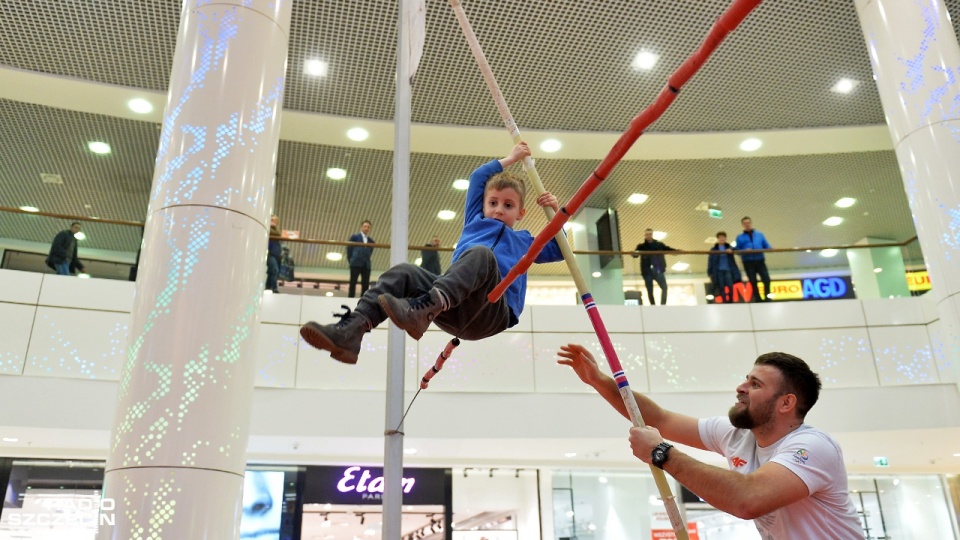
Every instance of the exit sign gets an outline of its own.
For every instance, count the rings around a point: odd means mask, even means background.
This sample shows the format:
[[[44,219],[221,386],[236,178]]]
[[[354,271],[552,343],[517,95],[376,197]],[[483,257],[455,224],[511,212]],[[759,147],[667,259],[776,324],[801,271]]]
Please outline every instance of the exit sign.
[[[875,467],[889,467],[889,461],[887,457],[875,457],[874,456],[873,461]]]

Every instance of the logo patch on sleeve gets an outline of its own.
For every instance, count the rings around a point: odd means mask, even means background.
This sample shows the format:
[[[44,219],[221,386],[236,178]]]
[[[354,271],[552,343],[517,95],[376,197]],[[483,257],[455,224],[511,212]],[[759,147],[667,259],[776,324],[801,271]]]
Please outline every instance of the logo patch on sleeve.
[[[805,449],[799,449],[793,456],[794,461],[799,464],[805,464],[809,458],[809,452]]]

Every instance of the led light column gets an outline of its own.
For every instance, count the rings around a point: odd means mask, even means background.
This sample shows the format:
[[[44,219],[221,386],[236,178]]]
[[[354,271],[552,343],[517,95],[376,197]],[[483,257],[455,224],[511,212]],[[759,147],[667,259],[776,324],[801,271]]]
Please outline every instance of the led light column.
[[[960,357],[960,81],[960,49],[943,0],[856,0],[857,9],[890,132],[892,137],[920,243],[933,287],[931,293],[938,306],[940,320],[931,327],[931,338],[942,375],[958,380],[958,361]]]
[[[271,213],[292,0],[185,0],[183,7],[148,211],[126,362],[122,375],[106,473],[99,539],[238,539],[246,450],[254,381],[254,356],[264,284],[269,217]]]

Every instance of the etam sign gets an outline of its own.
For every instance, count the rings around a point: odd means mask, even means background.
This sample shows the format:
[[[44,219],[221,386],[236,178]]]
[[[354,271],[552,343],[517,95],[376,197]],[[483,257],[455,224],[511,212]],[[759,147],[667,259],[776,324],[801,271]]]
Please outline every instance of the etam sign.
[[[382,467],[368,467],[355,465],[343,467],[307,467],[305,476],[304,503],[333,504],[382,504],[386,485]],[[446,493],[449,493],[450,476],[449,469],[435,469],[405,468],[402,475],[401,488],[403,495],[403,504],[446,504]]]

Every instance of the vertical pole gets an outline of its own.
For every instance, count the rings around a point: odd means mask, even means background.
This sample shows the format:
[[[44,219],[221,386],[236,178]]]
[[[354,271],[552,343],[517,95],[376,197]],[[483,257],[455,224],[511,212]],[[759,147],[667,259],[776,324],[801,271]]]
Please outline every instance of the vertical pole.
[[[395,119],[390,262],[391,266],[405,262],[407,258],[409,198],[411,97],[410,34],[405,22],[412,0],[400,0],[397,25],[398,31]],[[388,333],[388,358],[385,427],[384,471],[385,487],[383,503],[383,538],[399,539],[401,535],[403,452],[403,427],[400,423],[403,416],[405,332],[391,323]]]
[[[103,513],[114,508],[98,534],[98,539],[165,538],[238,538],[255,369],[254,359],[264,285],[268,223],[273,208],[275,172],[292,0],[186,0],[183,6],[146,223],[126,359],[121,378],[105,476]]]
[[[953,365],[952,372],[941,372],[942,377],[960,383],[960,221],[960,48],[943,0],[856,0],[857,10],[914,221],[933,288],[930,294],[937,304],[940,318],[931,336],[940,367]]]

